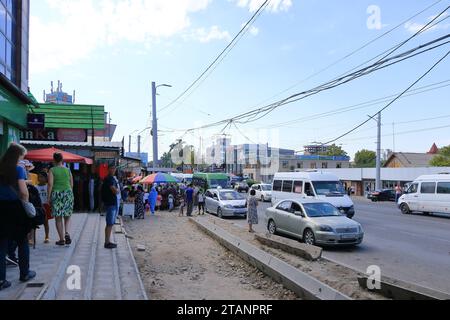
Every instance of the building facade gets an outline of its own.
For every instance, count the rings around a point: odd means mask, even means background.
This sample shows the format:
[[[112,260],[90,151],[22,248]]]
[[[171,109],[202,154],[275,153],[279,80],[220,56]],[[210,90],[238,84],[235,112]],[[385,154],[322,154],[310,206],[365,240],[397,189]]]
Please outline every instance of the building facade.
[[[0,0],[0,155],[3,153],[11,142],[20,142],[20,130],[27,126],[27,113],[29,105],[35,105],[36,103],[29,95],[28,85],[29,41],[29,0]]]

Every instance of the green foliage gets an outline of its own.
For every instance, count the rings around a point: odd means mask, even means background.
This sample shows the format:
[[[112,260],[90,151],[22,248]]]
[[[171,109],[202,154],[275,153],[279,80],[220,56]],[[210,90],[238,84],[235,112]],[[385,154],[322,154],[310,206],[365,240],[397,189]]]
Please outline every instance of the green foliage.
[[[161,165],[166,168],[170,168],[174,166],[174,165],[171,158],[171,154],[167,152],[163,154],[161,158]]]
[[[348,155],[347,152],[342,149],[342,147],[335,144],[334,144],[330,146],[329,147],[326,153],[320,153],[320,155],[327,156],[346,156]]]
[[[260,183],[252,179],[247,179],[246,181],[249,187],[254,186],[252,185],[256,184]]]
[[[371,168],[376,166],[376,152],[364,149],[359,151],[355,154],[355,166],[359,168]]]
[[[430,161],[430,165],[432,166],[441,167],[450,167],[450,146],[448,146],[440,149],[438,155],[437,155]]]

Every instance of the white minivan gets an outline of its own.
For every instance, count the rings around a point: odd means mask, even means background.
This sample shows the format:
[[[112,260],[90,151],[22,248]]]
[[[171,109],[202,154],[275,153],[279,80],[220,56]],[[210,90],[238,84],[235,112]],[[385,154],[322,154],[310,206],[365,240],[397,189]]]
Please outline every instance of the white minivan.
[[[408,214],[412,212],[421,212],[425,214],[434,213],[450,213],[450,174],[439,174],[435,175],[424,175],[419,177],[410,185],[405,194],[400,197],[398,201],[399,207],[404,214]]]
[[[355,212],[353,203],[351,199],[346,193],[343,185],[337,176],[330,173],[314,170],[309,171],[289,173],[285,172],[276,173],[272,185],[272,205],[277,204],[280,200],[293,199],[291,200],[300,199],[311,198],[325,201],[333,205],[349,218],[353,218]]]

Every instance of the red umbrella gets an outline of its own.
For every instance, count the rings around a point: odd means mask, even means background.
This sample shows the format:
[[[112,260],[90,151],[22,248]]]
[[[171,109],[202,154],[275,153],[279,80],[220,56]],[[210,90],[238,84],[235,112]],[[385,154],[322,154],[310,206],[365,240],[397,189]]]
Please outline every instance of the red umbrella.
[[[32,150],[28,152],[25,158],[30,161],[47,162],[52,162],[54,153],[61,153],[65,163],[82,163],[86,164],[91,165],[93,164],[93,160],[88,158],[83,157],[78,155],[63,151],[52,147],[47,149]]]

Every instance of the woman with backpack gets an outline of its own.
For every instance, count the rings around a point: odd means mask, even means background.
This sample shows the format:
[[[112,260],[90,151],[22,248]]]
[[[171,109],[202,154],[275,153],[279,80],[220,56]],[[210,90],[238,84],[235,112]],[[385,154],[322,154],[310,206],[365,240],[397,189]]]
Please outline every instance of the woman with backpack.
[[[70,170],[63,165],[63,155],[60,153],[55,153],[53,157],[55,166],[51,168],[48,174],[48,187],[49,203],[52,208],[52,213],[56,223],[56,227],[60,240],[55,243],[58,246],[70,245],[72,242],[69,231],[69,225],[71,216],[73,212],[74,205],[73,182],[73,178]],[[64,221],[64,227],[63,224],[63,219]]]
[[[19,161],[23,160],[27,152],[25,148],[18,144],[11,144],[10,146],[0,161],[0,211],[1,213],[0,220],[0,291],[11,286],[10,282],[6,280],[6,255],[9,243],[13,241],[17,244],[18,250],[18,261],[20,272],[20,281],[26,282],[36,277],[36,272],[29,270],[29,265],[30,251],[27,237],[32,228],[32,221],[28,216],[24,206],[29,200],[29,195],[26,183],[26,173],[24,168],[19,165]]]

